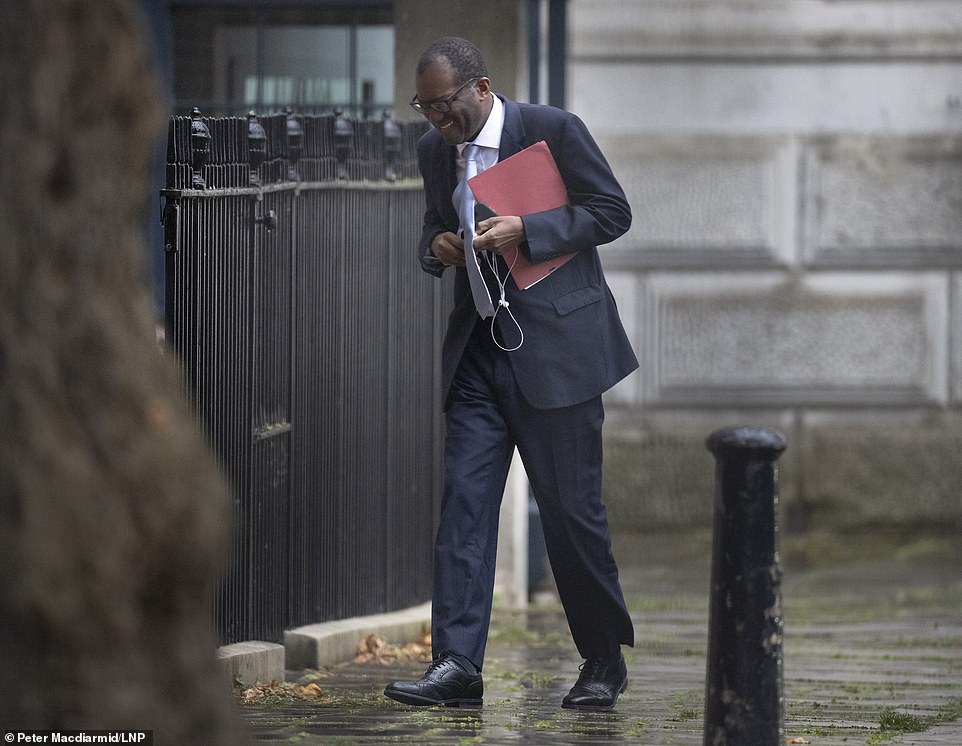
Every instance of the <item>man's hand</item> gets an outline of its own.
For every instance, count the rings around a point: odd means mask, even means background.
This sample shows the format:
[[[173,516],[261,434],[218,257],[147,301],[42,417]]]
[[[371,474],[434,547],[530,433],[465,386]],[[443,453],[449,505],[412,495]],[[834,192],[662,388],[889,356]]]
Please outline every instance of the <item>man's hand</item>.
[[[443,232],[436,235],[432,241],[431,246],[431,252],[444,264],[448,266],[465,266],[464,247],[463,240],[454,233],[450,232]]]
[[[526,238],[524,226],[521,218],[517,216],[495,216],[481,221],[476,225],[477,235],[474,241],[474,247],[476,251],[491,251],[496,254],[501,255],[511,250],[519,248]]]

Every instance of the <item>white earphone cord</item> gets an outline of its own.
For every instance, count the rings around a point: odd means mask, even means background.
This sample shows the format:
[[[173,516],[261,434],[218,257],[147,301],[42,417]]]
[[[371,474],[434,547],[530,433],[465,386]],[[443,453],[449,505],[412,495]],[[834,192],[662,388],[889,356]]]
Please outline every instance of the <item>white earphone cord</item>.
[[[502,282],[497,266],[497,256],[485,251],[485,257],[498,285],[499,295],[498,303],[495,307],[491,322],[490,332],[492,339],[499,348],[506,352],[515,351],[521,347],[524,341],[524,333],[519,323],[510,309],[510,305],[506,298],[505,285],[517,260],[517,252],[509,268],[505,278]],[[513,347],[505,347],[497,340],[495,324],[497,317],[502,308],[507,312],[519,333],[520,339],[517,345]]]

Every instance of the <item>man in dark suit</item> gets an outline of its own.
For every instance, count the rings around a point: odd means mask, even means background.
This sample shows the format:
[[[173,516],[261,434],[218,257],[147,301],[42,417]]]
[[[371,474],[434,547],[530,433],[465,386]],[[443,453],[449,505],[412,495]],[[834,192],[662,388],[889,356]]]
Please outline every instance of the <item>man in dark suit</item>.
[[[633,627],[618,580],[601,493],[603,407],[600,395],[638,366],[604,277],[596,247],[623,235],[632,221],[628,203],[600,150],[579,118],[556,108],[519,103],[494,94],[481,53],[467,40],[450,37],[435,41],[419,59],[413,105],[434,125],[417,144],[427,203],[420,245],[421,266],[438,277],[448,267],[455,267],[455,296],[442,354],[446,430],[444,495],[436,543],[432,623],[434,660],[421,680],[393,682],[384,694],[407,704],[481,704],[483,693],[481,673],[492,601],[499,509],[512,452],[517,446],[540,508],[548,554],[574,642],[585,661],[576,684],[562,702],[565,708],[610,709],[628,684],[621,644],[633,645]],[[497,314],[482,319],[469,287],[461,220],[452,198],[465,173],[464,151],[483,170],[541,140],[548,143],[566,187],[570,204],[524,216],[501,215],[478,221],[474,246]],[[503,257],[518,248],[533,264],[573,252],[574,258],[525,291],[514,283]]]

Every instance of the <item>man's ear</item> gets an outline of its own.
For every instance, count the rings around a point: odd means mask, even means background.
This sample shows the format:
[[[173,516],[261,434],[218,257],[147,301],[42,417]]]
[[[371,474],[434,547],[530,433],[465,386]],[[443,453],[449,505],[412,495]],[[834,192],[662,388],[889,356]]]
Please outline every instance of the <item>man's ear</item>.
[[[478,79],[477,88],[483,99],[492,89],[490,79],[487,77],[482,77]]]

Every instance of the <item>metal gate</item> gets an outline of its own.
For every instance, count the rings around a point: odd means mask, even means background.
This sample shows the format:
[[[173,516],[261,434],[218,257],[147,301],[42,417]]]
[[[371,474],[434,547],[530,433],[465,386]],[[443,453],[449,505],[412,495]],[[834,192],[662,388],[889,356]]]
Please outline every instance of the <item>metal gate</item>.
[[[438,379],[443,316],[442,285],[420,271],[415,252],[425,200],[416,167],[415,144],[424,123],[351,122],[338,115],[203,119],[195,108],[193,115],[170,120],[167,189],[163,190],[166,258],[166,336],[182,363],[186,392],[233,489],[235,529],[228,572],[215,602],[214,617],[222,644],[251,639],[279,641],[285,629],[319,621],[401,608],[430,598],[432,538],[440,500],[441,422]]]

